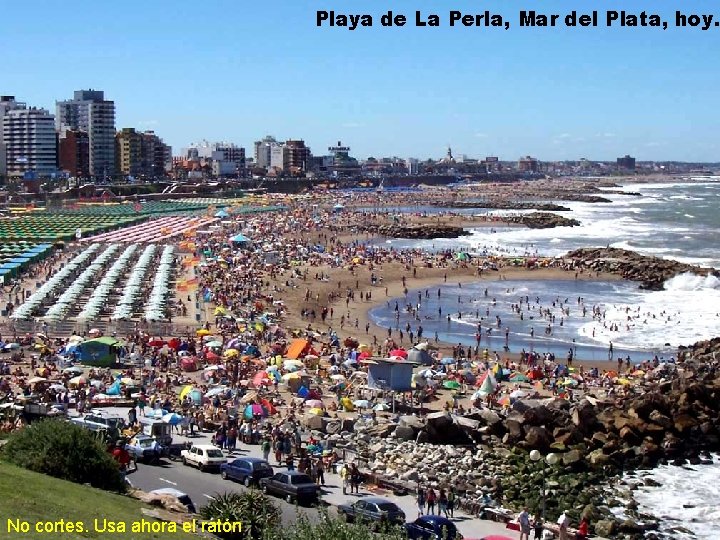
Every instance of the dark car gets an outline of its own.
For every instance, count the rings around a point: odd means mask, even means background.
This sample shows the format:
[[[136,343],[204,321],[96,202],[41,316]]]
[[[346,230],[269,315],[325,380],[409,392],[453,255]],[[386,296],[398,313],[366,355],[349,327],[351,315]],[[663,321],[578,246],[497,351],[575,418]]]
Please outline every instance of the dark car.
[[[377,527],[383,524],[394,524],[403,525],[405,522],[405,513],[394,503],[386,499],[375,497],[368,497],[349,504],[338,505],[338,513],[348,522],[354,521],[371,523]]]
[[[286,501],[290,503],[294,501],[304,501],[311,502],[317,500],[319,495],[320,489],[311,479],[308,475],[294,471],[286,471],[288,472],[277,473],[270,477],[260,479],[260,485],[263,493],[276,495],[284,497]]]
[[[462,540],[462,536],[458,531],[454,523],[447,518],[435,515],[426,515],[420,517],[412,523],[407,523],[405,526],[409,540]]]
[[[253,484],[258,485],[261,479],[273,476],[274,472],[273,469],[266,460],[258,458],[249,457],[236,459],[221,466],[222,479],[230,479],[242,482],[248,487]]]

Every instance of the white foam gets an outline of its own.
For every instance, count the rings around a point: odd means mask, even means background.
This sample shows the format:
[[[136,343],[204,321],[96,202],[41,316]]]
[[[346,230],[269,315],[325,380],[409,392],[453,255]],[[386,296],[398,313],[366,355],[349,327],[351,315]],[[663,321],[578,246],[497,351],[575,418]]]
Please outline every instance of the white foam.
[[[645,486],[643,482],[638,482],[631,476],[626,476],[626,481],[640,485],[633,493],[638,506],[638,512],[649,514],[661,519],[660,531],[675,540],[717,539],[720,534],[720,507],[717,503],[720,499],[720,463],[716,457],[712,465],[685,466],[681,467],[669,465],[660,466],[650,471],[638,473],[638,477],[643,480],[649,478],[659,483],[660,486]],[[694,534],[683,533],[673,528],[682,527]],[[621,516],[621,510],[615,513]]]
[[[601,309],[605,312],[605,319],[586,322],[578,330],[579,335],[607,345],[611,340],[616,347],[632,349],[650,349],[669,343],[673,347],[680,345],[690,345],[698,341],[715,338],[720,322],[720,280],[713,276],[700,276],[690,273],[685,273],[670,279],[664,284],[664,290],[638,294],[626,304],[603,305]],[[609,330],[616,325],[619,330]]]

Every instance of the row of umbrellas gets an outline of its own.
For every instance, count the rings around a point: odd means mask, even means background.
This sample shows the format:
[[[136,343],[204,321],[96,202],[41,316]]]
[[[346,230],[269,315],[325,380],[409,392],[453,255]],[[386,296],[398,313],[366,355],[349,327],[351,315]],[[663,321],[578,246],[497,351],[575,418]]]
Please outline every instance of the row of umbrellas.
[[[143,251],[137,261],[127,281],[121,298],[117,305],[111,318],[114,320],[126,319],[132,317],[134,310],[134,305],[141,292],[141,288],[146,274],[157,248],[156,244],[149,244]]]
[[[90,242],[160,242],[183,234],[188,231],[204,226],[216,221],[216,218],[189,216],[168,216],[115,231],[105,233],[86,239]]]
[[[113,287],[120,277],[124,272],[129,260],[137,249],[137,243],[127,247],[120,256],[116,260],[103,277],[98,285],[94,290],[88,301],[78,316],[81,319],[87,319],[94,320],[99,315],[103,305],[108,298]]]
[[[174,246],[170,245],[166,245],[163,250],[155,277],[152,291],[145,308],[145,320],[156,320],[164,318],[164,313],[166,309],[168,296],[170,291],[169,284],[174,256]]]
[[[55,303],[46,313],[44,318],[49,319],[60,319],[76,304],[78,299],[95,276],[118,250],[119,244],[111,244],[99,255],[95,259],[75,280],[60,296]]]
[[[15,310],[11,316],[14,319],[26,319],[31,317],[34,309],[39,306],[46,298],[63,285],[63,283],[76,269],[82,265],[99,249],[99,245],[93,245],[86,249],[70,261],[56,273],[23,303],[20,307]]]

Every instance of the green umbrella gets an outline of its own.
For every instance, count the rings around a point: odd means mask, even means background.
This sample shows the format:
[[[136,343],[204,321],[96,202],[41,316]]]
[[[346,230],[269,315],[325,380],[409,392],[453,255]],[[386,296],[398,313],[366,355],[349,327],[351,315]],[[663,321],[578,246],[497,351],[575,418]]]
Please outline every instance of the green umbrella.
[[[455,381],[446,381],[443,383],[443,387],[447,389],[457,389],[461,388],[461,384]]]

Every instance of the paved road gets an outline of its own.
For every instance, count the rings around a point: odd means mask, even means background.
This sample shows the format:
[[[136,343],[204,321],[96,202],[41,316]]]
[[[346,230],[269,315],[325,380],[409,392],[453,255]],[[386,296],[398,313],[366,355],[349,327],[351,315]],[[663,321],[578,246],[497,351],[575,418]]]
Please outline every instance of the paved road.
[[[183,465],[180,461],[174,462],[167,460],[163,460],[160,465],[148,465],[140,463],[137,471],[127,476],[133,486],[148,491],[163,488],[174,488],[188,494],[198,510],[218,493],[233,492],[242,492],[248,490],[244,485],[230,480],[223,480],[219,473],[201,472],[193,467]],[[320,516],[317,508],[305,506],[298,507],[294,504],[289,504],[282,499],[276,497],[274,503],[281,509],[283,523],[288,524],[296,520],[298,511],[305,513],[312,519]],[[250,453],[241,450],[234,453],[231,458],[241,457]]]

